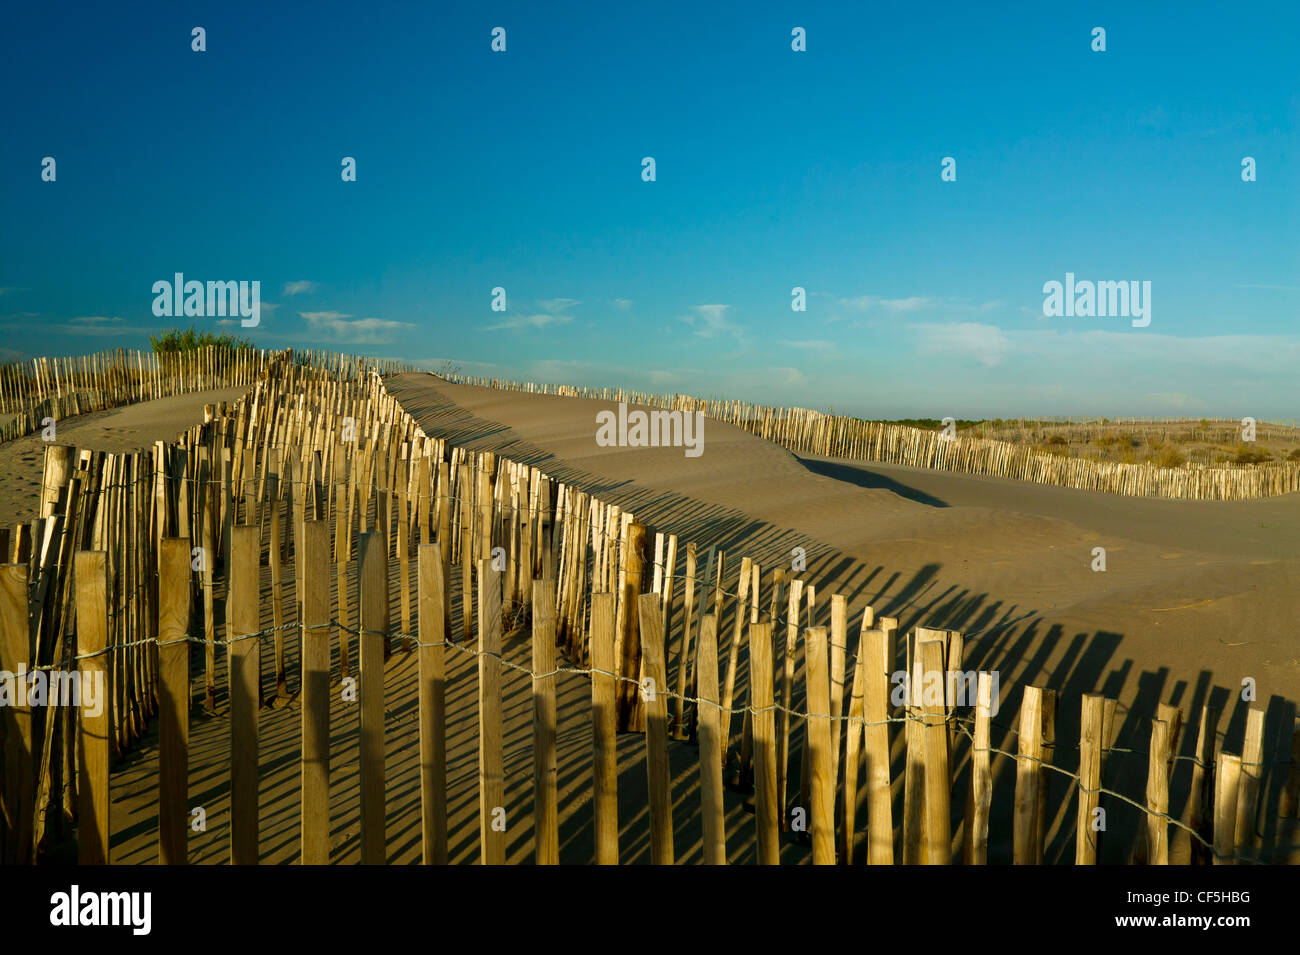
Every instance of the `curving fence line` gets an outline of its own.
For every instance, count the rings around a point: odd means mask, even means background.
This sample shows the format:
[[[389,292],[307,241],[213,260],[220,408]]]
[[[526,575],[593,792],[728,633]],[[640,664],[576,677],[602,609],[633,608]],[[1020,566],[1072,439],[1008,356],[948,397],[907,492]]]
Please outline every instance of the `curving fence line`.
[[[1101,462],[1046,453],[1024,444],[960,435],[945,437],[942,432],[803,409],[759,405],[735,400],[701,399],[679,394],[665,395],[619,389],[529,383],[451,374],[440,375],[449,382],[532,394],[569,396],[640,405],[654,409],[700,411],[799,453],[999,477],[1128,496],[1194,500],[1244,500],[1264,498],[1300,491],[1300,461],[1275,462],[1244,466],[1214,467],[1193,464],[1167,468],[1149,464]]]

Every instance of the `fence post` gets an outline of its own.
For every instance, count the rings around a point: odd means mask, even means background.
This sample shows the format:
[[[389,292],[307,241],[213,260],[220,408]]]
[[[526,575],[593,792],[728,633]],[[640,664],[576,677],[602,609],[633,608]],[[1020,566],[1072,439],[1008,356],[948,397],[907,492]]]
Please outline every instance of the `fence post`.
[[[1105,698],[1099,694],[1087,694],[1083,696],[1081,716],[1079,790],[1076,823],[1076,865],[1093,865],[1097,863],[1098,845],[1097,832],[1093,825],[1093,818],[1099,806],[1100,796],[1104,711]]]
[[[492,562],[490,556],[478,562],[478,613],[479,635],[478,658],[479,686],[480,861],[484,865],[505,864],[505,827],[497,828],[497,810],[503,817],[505,812],[501,694],[502,590],[501,573],[492,569]]]
[[[300,671],[302,701],[301,730],[301,863],[311,865],[329,864],[330,803],[329,798],[330,724],[330,594],[331,558],[329,550],[329,526],[325,520],[304,521],[301,558],[305,566],[301,624],[302,628]]]
[[[359,542],[360,580],[360,681],[359,692],[361,708],[360,775],[361,856],[363,864],[383,864],[386,858],[385,833],[384,672],[384,663],[388,626],[388,587],[386,539],[381,529],[362,534]],[[375,527],[382,526],[378,519]]]
[[[857,852],[857,807],[861,766],[861,752],[864,693],[864,652],[866,635],[870,622],[871,609],[867,608],[859,638],[858,651],[854,662],[847,717],[845,724],[845,743],[842,810],[840,844],[840,864],[852,865]]]
[[[258,527],[246,524],[231,526],[230,569],[227,608],[229,644],[228,654],[231,742],[231,863],[237,865],[253,865],[259,862],[258,697],[260,678],[260,627]]]
[[[450,517],[454,503],[451,493],[450,483],[451,475],[450,465],[448,461],[440,459],[438,463],[437,506],[437,541],[441,548],[442,570],[444,633],[449,637],[451,633],[451,602],[449,594],[452,547]]]
[[[721,740],[721,712],[718,701],[717,624],[715,615],[707,613],[702,618],[698,643],[696,672],[699,703],[697,709],[704,862],[711,865],[723,865],[727,863],[725,840]]]
[[[272,457],[266,490],[266,506],[269,524],[269,541],[268,562],[270,566],[270,574],[272,610],[272,622],[275,629],[274,642],[276,690],[276,702],[285,705],[289,699],[285,661],[285,618],[282,598],[283,590],[281,562],[283,541],[279,494],[280,449],[270,449]],[[295,555],[295,562],[300,563],[304,556],[300,553]],[[297,580],[302,583],[303,578],[298,575]],[[300,670],[304,662],[300,659]]]
[[[1241,776],[1237,799],[1235,834],[1235,850],[1253,850],[1255,841],[1255,812],[1262,771],[1264,708],[1252,705],[1248,710],[1241,757]]]
[[[106,694],[109,658],[104,652],[107,644],[107,594],[106,553],[102,551],[80,551],[75,556],[75,576],[77,595],[78,644],[80,676],[101,691],[106,703],[97,716],[84,711],[78,720],[79,760],[79,863],[83,865],[109,863],[109,750],[110,712]]]
[[[1043,688],[1041,695],[1041,731],[1042,745],[1040,754],[1039,775],[1035,816],[1035,844],[1034,855],[1041,862],[1044,856],[1048,805],[1049,787],[1053,773],[1049,766],[1053,757],[1055,748],[1055,728],[1057,712],[1057,692],[1053,689]]]
[[[1147,815],[1145,822],[1147,858],[1149,865],[1169,865],[1167,815],[1169,802],[1168,782],[1169,774],[1170,724],[1159,719],[1153,720],[1148,765],[1148,774],[1146,791]]]
[[[1015,864],[1038,864],[1036,826],[1039,780],[1039,761],[1042,749],[1041,717],[1042,691],[1040,687],[1028,686],[1024,688],[1020,711],[1019,738],[1014,805],[1013,856]]]
[[[618,705],[618,732],[643,731],[645,715],[641,704],[639,686],[642,652],[637,618],[641,593],[644,561],[645,528],[643,524],[633,521],[627,528],[622,598],[621,602],[623,623],[620,660],[617,672],[622,679],[615,688]]]
[[[802,598],[803,580],[791,580],[787,605],[787,629],[784,652],[781,656],[780,689],[781,709],[777,732],[778,751],[777,755],[778,799],[782,816],[782,830],[788,826],[787,803],[791,725],[792,715],[790,711],[792,699],[799,625],[799,609]]]
[[[614,660],[614,595],[607,593],[593,593],[591,597],[591,622],[592,714],[594,753],[593,766],[593,806],[597,865],[613,865],[618,863],[617,761],[615,746],[616,726]]]
[[[544,577],[535,579],[528,577],[532,582],[531,596],[532,606],[533,726],[534,736],[534,830],[536,849],[536,863],[540,865],[554,865],[559,863],[558,838],[557,756],[556,751],[557,721],[555,664],[556,658],[555,612],[554,598],[556,581]],[[531,567],[523,566],[522,572],[531,576]]]
[[[964,836],[964,862],[968,865],[987,865],[987,840],[992,791],[990,763],[992,689],[990,673],[980,672],[978,676],[974,736],[971,749],[971,795]]]
[[[202,576],[204,619],[205,690],[204,699],[205,710],[209,713],[215,712],[216,634],[214,604],[214,578],[216,558],[216,544],[215,525],[219,522],[217,517],[219,501],[212,475],[211,459],[208,453],[208,446],[200,449],[199,467],[202,546]]]
[[[831,771],[832,787],[838,789],[839,784],[843,731],[843,702],[847,648],[847,600],[843,595],[835,594],[831,598],[830,653],[830,712],[832,716]],[[851,837],[846,833],[841,840],[846,840]]]
[[[448,862],[445,695],[446,689],[445,649],[443,645],[447,636],[444,548],[446,541],[440,538],[437,543],[422,543],[418,550],[418,576],[419,702],[422,832],[422,857],[424,864],[444,865]]]
[[[188,762],[190,693],[189,648],[191,548],[189,538],[167,538],[162,541],[160,560],[161,577],[159,622],[160,714],[159,741],[159,864],[185,864],[187,860],[188,806]]]
[[[743,642],[748,614],[748,595],[752,573],[752,558],[744,557],[741,562],[741,567],[738,581],[732,637],[728,652],[728,665],[723,688],[722,704],[723,710],[723,758],[725,763],[730,743],[734,696],[740,646]]]
[[[669,765],[667,738],[667,681],[664,653],[662,602],[659,594],[649,593],[638,597],[639,606],[637,614],[645,681],[643,685],[645,718],[645,737],[651,830],[652,861],[658,865],[672,865],[674,861],[673,833],[671,811],[671,773]]]
[[[868,815],[868,863],[874,865],[892,865],[894,861],[894,830],[892,814],[889,717],[888,632],[882,628],[869,631],[864,635],[864,734],[863,749]]]
[[[1218,709],[1205,705],[1202,709],[1196,744],[1187,808],[1188,824],[1192,831],[1205,836],[1213,829],[1206,825],[1205,815],[1207,806],[1211,803],[1210,781],[1214,765],[1216,736],[1215,729],[1218,719]],[[1187,842],[1190,847],[1190,859],[1193,864],[1208,861],[1209,854],[1204,844],[1180,830],[1175,833],[1175,839]]]
[[[462,581],[462,639],[467,643],[473,634],[473,587],[472,572],[475,562],[475,537],[474,504],[475,483],[472,479],[474,472],[469,464],[462,463],[459,467],[458,491],[460,498],[460,512],[459,553]]]
[[[1287,779],[1279,801],[1279,818],[1294,818],[1297,814],[1297,809],[1300,804],[1300,718],[1293,718],[1293,727],[1291,745],[1291,756]]]
[[[780,863],[780,809],[777,796],[772,623],[759,623],[751,626],[750,653],[750,668],[751,698],[753,705],[752,729],[753,733],[755,806],[759,863],[772,865]]]
[[[685,715],[685,698],[688,692],[687,676],[688,672],[688,663],[691,658],[692,643],[691,632],[694,621],[695,595],[695,581],[697,558],[697,548],[695,543],[688,541],[686,549],[686,562],[684,582],[683,611],[683,622],[681,636],[678,642],[676,696],[674,703],[675,715],[672,731],[673,739],[684,739],[688,737]]]
[[[918,645],[917,652],[925,679],[923,683],[923,701],[920,715],[922,719],[924,772],[923,811],[926,820],[923,830],[925,861],[930,865],[951,863],[950,777],[949,772],[947,713],[944,697],[945,670],[944,665],[945,641],[926,641]],[[931,675],[941,683],[938,694],[929,692]]]
[[[403,634],[410,634],[411,628],[409,517],[409,507],[407,490],[404,484],[397,491],[397,503],[398,518],[396,530],[396,540],[399,574],[399,601],[402,630]]]
[[[829,662],[826,627],[809,627],[804,630],[805,643],[806,697],[808,731],[810,782],[810,809],[809,820],[812,833],[814,865],[835,865],[834,794],[830,755],[831,739]]]
[[[1213,840],[1215,857],[1214,864],[1221,865],[1235,864],[1235,833],[1237,817],[1238,789],[1242,762],[1240,756],[1219,752],[1215,775],[1214,818]]]
[[[3,798],[5,811],[0,818],[12,820],[12,825],[5,830],[3,863],[7,864],[26,863],[32,859],[32,834],[33,804],[35,791],[32,716],[25,683],[17,685],[14,705],[0,708],[0,726],[3,730],[4,750]],[[0,668],[16,673],[20,666],[26,667],[32,664],[28,592],[29,571],[26,564],[6,564],[0,567]],[[112,686],[105,685],[103,696],[105,709],[112,703]],[[0,559],[6,559],[11,555],[4,553]]]

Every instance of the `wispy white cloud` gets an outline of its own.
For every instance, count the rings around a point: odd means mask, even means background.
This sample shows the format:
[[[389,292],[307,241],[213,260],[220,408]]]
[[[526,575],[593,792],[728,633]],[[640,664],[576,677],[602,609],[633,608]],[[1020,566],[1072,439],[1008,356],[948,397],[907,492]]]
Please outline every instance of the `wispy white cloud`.
[[[519,314],[505,316],[500,322],[485,327],[485,331],[505,330],[529,328],[542,329],[553,325],[566,324],[573,320],[573,316],[561,313],[542,312],[529,315]]]
[[[349,314],[332,311],[298,313],[316,332],[330,335],[333,342],[352,344],[385,344],[393,342],[396,335],[406,329],[415,328],[415,324],[370,317],[356,319]]]
[[[727,316],[732,306],[725,304],[705,304],[691,307],[695,314],[679,316],[680,320],[695,329],[694,335],[704,338],[715,338],[728,333],[738,338],[744,333],[742,327],[731,321]]]
[[[829,318],[833,321],[843,317],[843,312],[866,317],[874,315],[897,317],[925,311],[932,311],[950,314],[985,314],[1005,306],[1005,302],[998,300],[974,302],[958,297],[911,296],[899,298],[888,298],[872,295],[834,298]]]
[[[1101,388],[1103,382],[1128,383],[1139,379],[1154,385],[1159,378],[1170,382],[1212,367],[1220,384],[1230,380],[1258,382],[1273,376],[1289,376],[1300,363],[1300,338],[1277,335],[1229,335],[1185,337],[1134,330],[1066,328],[1057,323],[1046,327],[1007,329],[985,323],[921,323],[909,327],[919,352],[930,355],[971,359],[988,368],[999,366],[1018,369],[1016,377],[1030,380],[1077,379]],[[1175,394],[1173,389],[1149,394]]]
[[[556,299],[542,300],[537,303],[547,313],[559,315],[582,303],[577,300],[566,298],[554,298]]]
[[[963,357],[970,357],[986,367],[993,367],[1001,363],[1007,356],[1010,350],[1010,342],[1005,332],[997,326],[978,323],[926,323],[913,326],[918,337],[920,350],[925,354]]]
[[[281,293],[287,296],[291,296],[310,293],[316,290],[316,284],[309,280],[298,280],[284,283]]]
[[[825,351],[832,350],[836,347],[834,343],[826,340],[782,340],[777,342],[778,346],[803,350],[820,351]]]
[[[800,369],[786,366],[777,366],[766,369],[764,373],[765,378],[778,384],[789,386],[802,384],[806,381],[806,377]]]
[[[893,314],[904,314],[939,305],[944,300],[922,296],[913,296],[902,298],[890,299],[872,295],[865,295],[856,297],[836,299],[836,304],[852,311],[864,312],[875,311],[883,311]]]
[[[498,322],[484,327],[484,331],[530,329],[543,329],[572,322],[574,317],[569,311],[582,303],[578,300],[562,297],[538,301],[535,306],[543,311],[528,313],[506,313]]]
[[[58,333],[85,338],[119,337],[132,336],[141,337],[159,331],[155,328],[126,324],[122,318],[114,316],[74,316],[63,322],[54,323],[45,321],[40,326],[42,331]],[[25,325],[1,325],[3,329],[30,331],[30,327]],[[4,316],[4,318],[20,318],[20,315]]]
[[[613,305],[620,310],[625,311],[629,310],[634,303],[633,300],[625,298],[617,298],[611,301]]]

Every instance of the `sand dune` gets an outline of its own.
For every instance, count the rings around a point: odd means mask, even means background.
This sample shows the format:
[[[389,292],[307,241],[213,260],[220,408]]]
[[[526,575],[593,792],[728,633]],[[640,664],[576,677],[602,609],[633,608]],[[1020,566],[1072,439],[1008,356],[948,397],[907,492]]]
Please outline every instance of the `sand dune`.
[[[233,388],[200,392],[130,405],[67,419],[56,423],[56,443],[73,445],[80,448],[121,453],[149,447],[157,440],[173,440],[177,434],[203,421],[204,404],[235,401],[247,389]],[[0,526],[29,521],[38,515],[45,443],[39,432],[0,445]]]
[[[1138,797],[1143,792],[1150,719],[1158,702],[1178,703],[1194,728],[1203,704],[1218,706],[1223,745],[1238,748],[1247,706],[1236,692],[1244,675],[1256,678],[1267,710],[1265,759],[1281,752],[1276,730],[1290,727],[1288,703],[1300,693],[1300,665],[1292,631],[1300,613],[1300,561],[1287,553],[1298,520],[1296,499],[1226,504],[1126,499],[986,478],[811,459],[804,460],[737,429],[706,421],[704,455],[688,459],[681,449],[601,449],[594,441],[597,401],[499,393],[414,375],[392,380],[389,388],[429,433],[524,461],[627,507],[652,528],[727,551],[727,587],[733,587],[740,555],[758,560],[765,574],[803,546],[818,594],[818,623],[826,622],[831,593],[849,597],[851,651],[863,605],[899,618],[904,631],[921,624],[962,629],[967,635],[965,666],[1001,672],[1002,710],[993,727],[993,748],[1014,751],[1014,715],[1024,683],[1046,684],[1062,692],[1054,765],[1076,770],[1079,696],[1095,689],[1121,701],[1118,737],[1103,785]],[[419,859],[419,816],[413,656],[397,652],[385,668],[389,862]],[[262,862],[287,862],[297,858],[300,709],[296,701],[261,711]],[[580,675],[560,679],[560,826],[563,862],[592,859],[590,687]],[[448,757],[453,862],[477,860],[477,683],[472,655],[449,656]],[[190,836],[191,862],[223,862],[228,856],[228,727],[222,679],[216,715],[192,714],[191,801],[207,809],[209,831]],[[113,776],[113,859],[148,863],[156,857],[157,746],[154,728]],[[511,862],[531,861],[531,746],[529,680],[512,671],[505,682],[507,800]],[[357,710],[335,697],[331,709],[332,861],[358,862]],[[643,743],[637,733],[619,736],[621,859],[649,860]],[[687,744],[671,745],[676,848],[681,861],[700,861],[697,752]],[[1073,860],[1074,789],[1068,778],[1052,774],[1045,861]],[[1013,759],[994,758],[995,812],[990,824],[990,859],[1009,861]],[[754,826],[744,795],[728,789],[725,808],[731,861],[754,861]],[[1114,801],[1102,861],[1125,862],[1142,813]],[[1282,775],[1269,774],[1260,821],[1267,846],[1300,842],[1295,820],[1278,820],[1273,810]],[[1192,764],[1174,764],[1171,812],[1182,813]],[[784,862],[808,862],[808,847],[792,837],[781,844]],[[526,666],[529,642],[522,638],[506,645],[506,658]],[[1186,860],[1188,840],[1172,830],[1171,860]],[[262,625],[271,623],[268,569],[263,567]],[[1107,572],[1090,570],[1094,546],[1108,549]],[[263,649],[263,687],[273,696],[268,647]],[[965,764],[954,767],[954,793],[969,785]],[[894,734],[895,774],[901,765],[903,734]],[[1178,752],[1191,752],[1195,732],[1184,732]],[[459,607],[459,574],[452,577],[449,597]],[[290,673],[296,673],[296,640],[290,640]],[[390,619],[396,619],[396,588],[390,588]]]
[[[1063,691],[1058,733],[1065,740],[1077,739],[1079,694],[1095,690],[1119,699],[1127,714],[1121,737],[1141,751],[1158,702],[1173,702],[1194,719],[1207,702],[1220,708],[1224,746],[1238,746],[1247,707],[1239,692],[1246,677],[1258,683],[1258,702],[1267,705],[1266,756],[1285,744],[1276,738],[1300,692],[1300,654],[1294,631],[1300,618],[1299,499],[1295,496],[1255,502],[1189,502],[1134,499],[985,478],[800,458],[736,428],[707,421],[703,456],[688,459],[680,448],[606,449],[595,445],[595,414],[609,405],[593,400],[509,393],[446,383],[425,374],[394,379],[389,389],[428,432],[523,461],[626,507],[651,528],[724,549],[730,557],[751,556],[766,571],[789,563],[792,547],[805,547],[823,615],[833,592],[848,596],[854,640],[862,606],[899,618],[904,631],[920,624],[966,631],[966,667],[1000,670],[1004,709],[1015,710],[1023,684],[1040,683]],[[1094,547],[1106,548],[1107,571],[1092,571]],[[1133,781],[1142,779],[1146,766],[1133,759]],[[1189,752],[1195,740],[1184,737],[1180,751]]]

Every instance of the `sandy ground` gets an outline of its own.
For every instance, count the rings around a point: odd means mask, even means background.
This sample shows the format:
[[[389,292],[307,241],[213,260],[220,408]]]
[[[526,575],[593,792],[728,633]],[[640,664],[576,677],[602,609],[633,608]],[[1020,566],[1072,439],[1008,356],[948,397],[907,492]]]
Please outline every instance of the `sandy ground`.
[[[429,433],[524,461],[632,510],[640,521],[687,541],[718,544],[728,555],[727,586],[733,588],[738,556],[751,555],[766,571],[789,562],[793,547],[808,551],[807,579],[818,585],[818,624],[826,624],[833,592],[849,598],[851,660],[863,605],[898,618],[904,631],[918,625],[957,628],[967,633],[965,668],[999,671],[1003,693],[992,746],[1015,751],[1014,722],[1021,689],[1027,682],[1051,686],[1061,693],[1055,764],[1076,770],[1079,696],[1094,690],[1120,700],[1119,733],[1102,785],[1140,800],[1144,787],[1151,717],[1159,701],[1179,704],[1187,721],[1178,752],[1191,753],[1203,703],[1222,711],[1216,728],[1226,748],[1238,752],[1247,706],[1239,697],[1242,678],[1252,677],[1266,712],[1265,760],[1284,759],[1300,680],[1300,654],[1293,629],[1300,618],[1300,561],[1294,556],[1300,497],[1240,503],[1144,501],[986,478],[797,457],[737,429],[706,421],[704,455],[691,459],[679,449],[610,449],[594,444],[596,401],[515,394],[447,384],[423,374],[399,378],[389,386]],[[386,667],[388,859],[393,863],[419,860],[418,764],[413,656],[398,651]],[[298,709],[295,701],[261,711],[263,862],[294,862],[298,835]],[[591,861],[589,684],[581,677],[559,678],[560,833],[563,862]],[[477,861],[476,681],[474,658],[452,652],[448,694],[449,777],[453,861]],[[207,809],[208,830],[190,835],[191,861],[224,862],[228,857],[228,723],[221,698],[215,715],[194,714],[190,774],[191,804]],[[112,820],[113,861],[151,862],[156,860],[156,736],[151,735],[114,771]],[[504,684],[510,861],[531,861],[531,703],[528,677],[508,670]],[[357,710],[335,697],[331,723],[333,861],[358,861]],[[622,860],[649,860],[643,740],[637,735],[619,737]],[[672,743],[675,836],[679,861],[699,861],[697,752],[690,744]],[[1050,775],[1046,861],[1072,861],[1076,787],[1062,775]],[[1009,862],[1014,759],[995,756],[990,861]],[[1268,861],[1285,861],[1284,847],[1300,842],[1294,820],[1277,820],[1276,803],[1284,774],[1267,774],[1257,826]],[[1127,862],[1139,811],[1108,797],[1109,828],[1102,845],[1102,861]],[[727,791],[728,848],[732,862],[753,860],[753,822],[744,793]],[[1183,812],[1192,763],[1175,763],[1170,812]],[[783,839],[782,861],[807,862],[807,846],[790,835]],[[968,749],[958,746],[955,793],[969,786]],[[901,739],[895,739],[895,820],[901,819]],[[507,659],[527,662],[526,637],[505,648]],[[452,580],[453,633],[459,630],[459,574]],[[1093,547],[1106,547],[1107,571],[1091,571]],[[1187,840],[1172,830],[1173,860],[1187,858]],[[264,687],[271,698],[270,643],[263,647]],[[798,731],[793,738],[792,799],[798,791]],[[390,616],[397,630],[397,589],[393,585]]]
[[[70,418],[56,423],[56,444],[73,444],[76,448],[122,453],[150,447],[157,440],[174,440],[179,433],[203,421],[204,404],[237,400],[248,389],[236,388],[208,391],[136,404]],[[33,519],[38,513],[45,443],[38,432],[0,445],[0,526]]]

